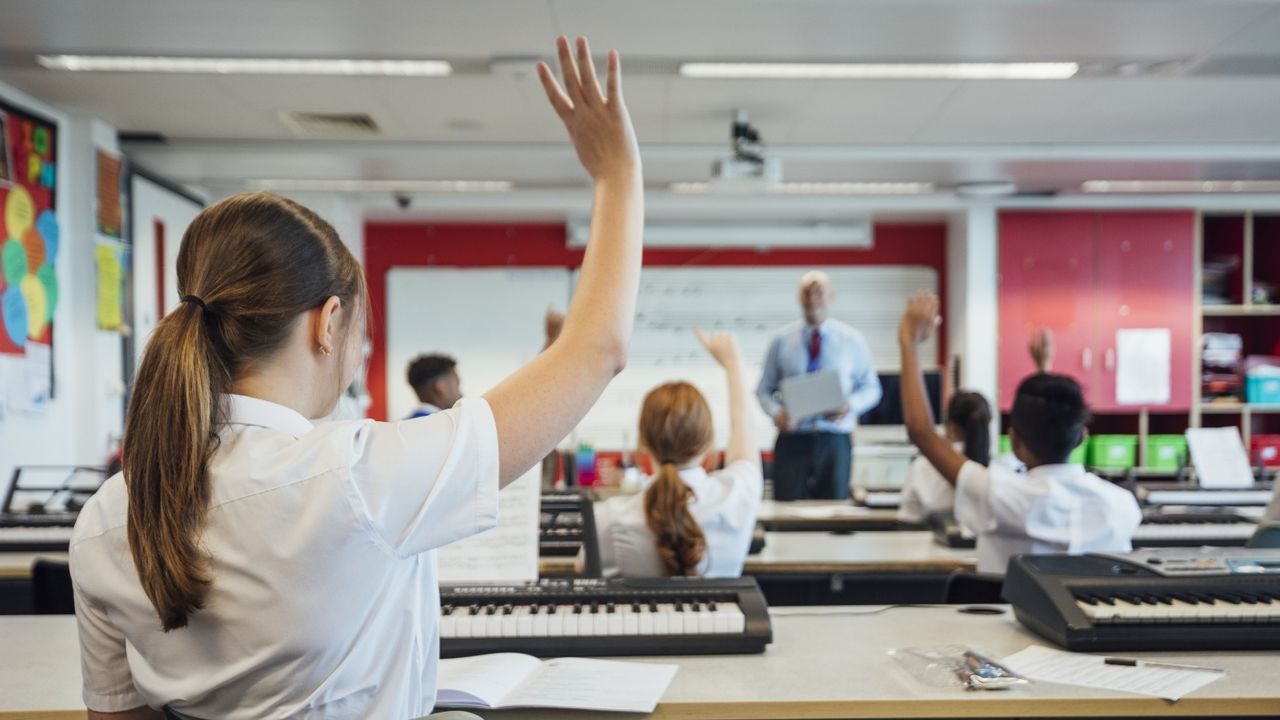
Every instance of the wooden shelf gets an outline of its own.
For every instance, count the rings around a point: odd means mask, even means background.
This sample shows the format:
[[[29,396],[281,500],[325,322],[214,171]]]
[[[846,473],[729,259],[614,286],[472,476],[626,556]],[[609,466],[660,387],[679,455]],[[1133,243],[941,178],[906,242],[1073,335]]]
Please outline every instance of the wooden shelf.
[[[1247,409],[1250,413],[1269,414],[1280,413],[1280,404],[1218,403],[1202,403],[1200,409],[1202,414],[1241,414]]]
[[[1203,305],[1202,314],[1207,317],[1247,317],[1251,316],[1268,317],[1280,316],[1280,305]]]

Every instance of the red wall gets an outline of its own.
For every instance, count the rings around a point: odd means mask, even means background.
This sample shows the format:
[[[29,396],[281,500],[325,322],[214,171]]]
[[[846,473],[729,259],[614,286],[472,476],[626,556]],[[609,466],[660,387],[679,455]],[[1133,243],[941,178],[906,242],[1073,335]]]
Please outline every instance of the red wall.
[[[369,222],[365,227],[365,267],[371,300],[370,336],[372,347],[368,370],[368,388],[372,401],[368,414],[375,419],[386,419],[385,332],[387,271],[396,267],[551,267],[576,268],[581,265],[583,250],[567,248],[564,224],[490,224]],[[768,266],[915,265],[934,268],[939,277],[939,294],[945,304],[946,293],[946,225],[942,223],[914,224],[875,223],[872,249],[649,249],[644,252],[644,266],[663,267]],[[945,358],[945,338],[939,337],[939,362]]]

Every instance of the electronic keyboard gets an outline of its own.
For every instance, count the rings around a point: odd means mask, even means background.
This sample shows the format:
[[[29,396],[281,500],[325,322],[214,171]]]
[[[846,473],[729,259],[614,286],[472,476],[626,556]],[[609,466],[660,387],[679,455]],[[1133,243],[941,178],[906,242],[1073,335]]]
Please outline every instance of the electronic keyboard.
[[[1228,508],[1186,508],[1164,507],[1156,510],[1148,510],[1144,515],[1143,523],[1136,529],[1132,541],[1134,547],[1181,547],[1210,545],[1232,547],[1244,546],[1257,528],[1257,521],[1233,512]]]
[[[11,552],[67,552],[76,516],[72,514],[65,517],[59,514],[0,514],[0,551]]]
[[[1271,500],[1273,493],[1273,482],[1259,482],[1247,488],[1233,489],[1205,489],[1193,484],[1172,482],[1174,483],[1146,483],[1138,487],[1135,492],[1140,502],[1146,505],[1239,506],[1264,506]]]
[[[753,578],[715,579],[667,578],[659,579],[544,579],[528,584],[441,586],[440,655],[450,657],[499,652],[516,652],[544,656],[582,656],[736,654],[762,653],[773,637],[765,599]]]
[[[896,509],[901,505],[902,495],[902,490],[868,490],[859,488],[855,495],[855,503],[869,508],[884,509]]]
[[[1135,548],[1150,547],[1243,546],[1252,536],[1257,527],[1257,521],[1224,508],[1195,508],[1174,511],[1164,508],[1145,513],[1143,522],[1135,531],[1131,542]],[[976,544],[975,536],[960,525],[949,511],[930,514],[927,519],[935,543],[945,547],[963,549],[974,548]]]
[[[1072,651],[1261,649],[1280,650],[1280,549],[1234,548],[1152,548],[1127,554],[1045,555],[1019,555],[1010,559],[1002,595],[1012,605],[1018,620],[1030,630]]]

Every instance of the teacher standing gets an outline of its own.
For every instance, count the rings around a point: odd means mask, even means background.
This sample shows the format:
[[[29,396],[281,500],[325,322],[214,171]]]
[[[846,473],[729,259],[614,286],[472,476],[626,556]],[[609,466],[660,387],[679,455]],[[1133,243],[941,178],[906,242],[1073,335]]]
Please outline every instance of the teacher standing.
[[[811,271],[801,278],[798,291],[804,319],[783,327],[771,341],[757,393],[761,405],[778,428],[773,467],[774,497],[779,500],[819,499],[848,499],[852,466],[852,436],[858,416],[875,407],[881,399],[882,390],[865,337],[858,330],[829,317],[829,305],[836,298],[829,276],[821,271]],[[779,389],[784,378],[832,369],[839,377],[844,403],[836,410],[822,415],[791,419],[780,399]]]

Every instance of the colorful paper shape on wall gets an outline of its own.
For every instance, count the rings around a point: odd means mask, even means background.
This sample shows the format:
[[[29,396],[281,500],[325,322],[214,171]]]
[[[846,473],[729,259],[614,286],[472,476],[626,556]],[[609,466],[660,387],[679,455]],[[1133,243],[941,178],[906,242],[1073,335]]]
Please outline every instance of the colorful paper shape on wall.
[[[122,206],[123,182],[123,162],[122,157],[99,149],[97,155],[97,226],[99,234],[116,239],[123,239],[123,211]]]

